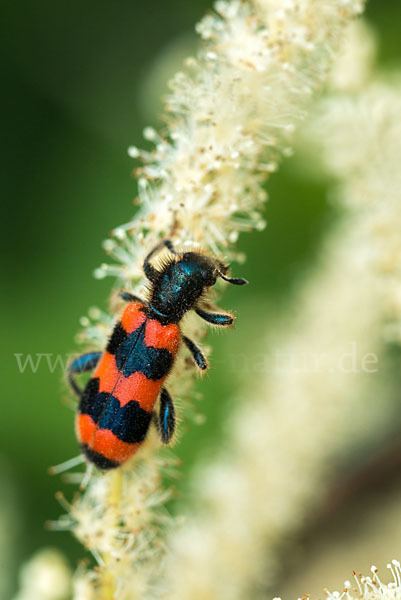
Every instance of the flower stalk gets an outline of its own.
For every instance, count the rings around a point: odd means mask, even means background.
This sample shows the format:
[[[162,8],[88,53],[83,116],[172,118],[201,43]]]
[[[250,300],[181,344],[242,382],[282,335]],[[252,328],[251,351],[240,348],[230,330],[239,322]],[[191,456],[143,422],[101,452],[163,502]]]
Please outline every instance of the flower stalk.
[[[280,323],[276,332],[269,330],[263,350],[279,348],[281,363],[269,364],[253,388],[242,390],[231,414],[225,448],[194,475],[192,486],[198,509],[192,506],[183,529],[171,532],[169,563],[171,599],[182,600],[198,598],[239,600],[251,596],[253,587],[274,585],[283,549],[312,518],[325,500],[330,485],[340,476],[358,469],[357,455],[370,457],[373,449],[387,442],[389,434],[398,423],[398,383],[388,351],[388,342],[400,342],[401,232],[401,181],[398,163],[401,150],[400,124],[401,120],[400,83],[378,79],[370,82],[358,93],[353,89],[351,95],[335,93],[322,102],[309,128],[309,143],[315,146],[322,161],[315,160],[320,170],[324,164],[337,181],[335,191],[337,200],[344,210],[342,218],[319,251],[319,263],[298,294],[288,330]],[[381,588],[364,577],[360,593],[366,598],[380,597]],[[357,349],[359,363],[350,364],[351,348]],[[398,579],[399,563],[392,563]],[[359,597],[348,590],[343,597]],[[179,574],[173,564],[182,565]]]
[[[401,596],[401,566],[398,560],[393,559],[387,566],[391,573],[393,579],[388,584],[381,581],[377,567],[373,564],[370,570],[372,575],[367,576],[351,571],[353,581],[347,580],[344,583],[344,587],[341,592],[335,591],[331,592],[326,587],[324,590],[326,597],[330,600],[355,600],[359,599],[368,600],[395,600]]]
[[[145,293],[142,266],[144,256],[161,238],[169,237],[177,247],[202,247],[210,252],[236,258],[235,244],[241,231],[261,230],[264,226],[261,210],[266,197],[264,186],[266,179],[277,167],[279,158],[290,154],[292,137],[296,125],[303,117],[312,96],[326,78],[329,67],[348,25],[362,9],[363,1],[356,0],[256,0],[247,2],[218,0],[213,11],[196,28],[203,41],[197,56],[187,60],[184,70],[173,78],[164,116],[165,127],[159,132],[147,127],[143,133],[153,149],[144,151],[132,146],[129,152],[140,164],[137,169],[139,211],[132,221],[115,229],[103,246],[115,263],[102,265],[94,274],[99,278],[110,274],[117,279],[117,285],[141,295]],[[173,523],[162,507],[171,494],[161,486],[162,475],[172,467],[172,459],[161,454],[157,437],[152,431],[138,455],[116,473],[93,474],[85,490],[73,503],[70,510],[70,528],[98,562],[95,569],[77,573],[75,584],[75,600],[97,597],[125,600],[164,595],[164,530]],[[193,377],[180,354],[168,386],[178,404],[181,418],[189,413]],[[98,312],[93,320],[85,319],[84,341],[102,350],[110,330],[111,318]],[[199,340],[205,328],[190,317],[185,322],[185,332]]]

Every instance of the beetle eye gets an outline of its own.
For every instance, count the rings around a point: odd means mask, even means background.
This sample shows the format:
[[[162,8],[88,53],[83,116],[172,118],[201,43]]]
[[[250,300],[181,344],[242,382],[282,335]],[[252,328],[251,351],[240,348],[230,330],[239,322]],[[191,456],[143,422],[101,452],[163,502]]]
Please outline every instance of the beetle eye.
[[[212,269],[203,271],[202,275],[205,285],[205,286],[209,287],[214,285],[216,283],[217,279],[217,274],[215,270],[210,270]]]

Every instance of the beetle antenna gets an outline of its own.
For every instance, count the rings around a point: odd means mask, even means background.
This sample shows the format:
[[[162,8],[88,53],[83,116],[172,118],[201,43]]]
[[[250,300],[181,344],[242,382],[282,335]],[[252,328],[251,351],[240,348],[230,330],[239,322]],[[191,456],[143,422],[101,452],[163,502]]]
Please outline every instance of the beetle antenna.
[[[248,281],[246,279],[240,278],[229,278],[224,275],[220,272],[217,274],[224,280],[232,284],[237,285],[243,285],[248,284]]]

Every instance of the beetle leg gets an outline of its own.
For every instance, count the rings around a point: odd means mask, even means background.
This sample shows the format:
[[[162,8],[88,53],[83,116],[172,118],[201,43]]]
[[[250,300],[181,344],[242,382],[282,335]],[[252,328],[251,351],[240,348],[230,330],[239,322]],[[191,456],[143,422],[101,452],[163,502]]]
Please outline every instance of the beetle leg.
[[[161,391],[160,400],[160,408],[158,417],[156,417],[156,424],[161,440],[165,444],[169,444],[175,430],[175,410],[173,402],[167,390],[163,387]]]
[[[119,294],[119,295],[124,301],[129,302],[139,302],[143,304],[143,302],[138,296],[134,295],[129,292],[124,291],[120,291]]]
[[[163,243],[163,245],[167,247],[171,253],[175,254],[179,254],[174,248],[173,244],[172,244],[171,240],[165,240]]]
[[[144,272],[147,278],[153,283],[157,277],[159,273],[149,262],[153,255],[157,252],[163,247],[167,247],[172,254],[177,254],[170,240],[164,240],[157,245],[149,252],[145,258],[143,265]]]
[[[234,321],[234,317],[232,315],[225,313],[212,313],[196,307],[195,312],[202,318],[209,323],[219,326],[227,326],[231,325]]]
[[[206,370],[208,365],[206,359],[203,354],[199,348],[192,340],[185,336],[183,336],[183,340],[185,344],[191,353],[194,360],[197,366],[202,370]]]
[[[82,355],[75,359],[71,364],[68,369],[68,380],[71,387],[75,394],[80,398],[83,390],[79,387],[74,378],[72,374],[77,374],[89,371],[95,368],[103,352],[90,352]]]

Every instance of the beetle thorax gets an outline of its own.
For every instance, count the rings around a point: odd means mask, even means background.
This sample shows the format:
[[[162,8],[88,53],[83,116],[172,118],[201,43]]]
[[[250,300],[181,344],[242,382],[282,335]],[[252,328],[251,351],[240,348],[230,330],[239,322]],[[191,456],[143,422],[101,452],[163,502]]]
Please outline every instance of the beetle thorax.
[[[214,262],[200,254],[188,252],[184,254],[180,260],[171,263],[164,268],[154,286],[152,295],[149,304],[149,308],[170,322],[176,322],[180,321],[184,314],[194,306],[206,287],[213,285],[216,281],[216,268]]]

